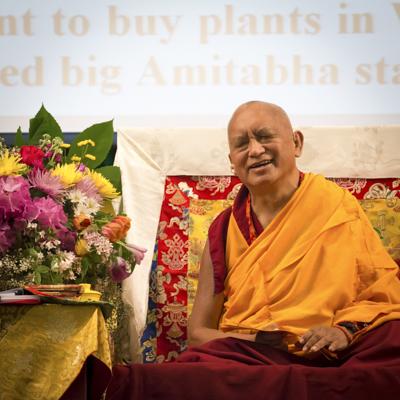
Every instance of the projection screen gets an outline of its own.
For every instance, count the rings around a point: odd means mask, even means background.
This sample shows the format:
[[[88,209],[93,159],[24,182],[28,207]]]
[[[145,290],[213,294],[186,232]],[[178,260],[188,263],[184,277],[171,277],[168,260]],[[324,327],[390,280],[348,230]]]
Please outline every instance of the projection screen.
[[[106,0],[87,1],[27,0],[2,0],[0,6],[0,132],[13,132],[20,124],[26,130],[29,117],[39,109],[41,102],[59,120],[64,130],[78,131],[92,123],[113,118],[115,126],[203,126],[222,127],[235,106],[246,100],[259,99],[275,102],[283,106],[299,125],[376,125],[400,123],[400,2],[383,0],[322,1],[318,0],[211,1],[155,0],[140,1]]]

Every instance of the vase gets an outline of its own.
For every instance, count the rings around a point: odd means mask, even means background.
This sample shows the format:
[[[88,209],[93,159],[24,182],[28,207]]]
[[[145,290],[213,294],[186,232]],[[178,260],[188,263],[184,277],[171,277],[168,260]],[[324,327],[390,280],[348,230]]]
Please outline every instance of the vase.
[[[101,292],[94,290],[91,289],[91,284],[85,283],[81,284],[80,284],[82,291],[79,300],[82,301],[99,301],[101,297]]]

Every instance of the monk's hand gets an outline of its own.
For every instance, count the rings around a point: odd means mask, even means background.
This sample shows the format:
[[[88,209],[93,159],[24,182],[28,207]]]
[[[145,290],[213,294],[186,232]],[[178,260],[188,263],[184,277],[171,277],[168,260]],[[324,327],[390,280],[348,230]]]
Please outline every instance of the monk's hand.
[[[303,350],[307,352],[316,352],[326,347],[332,352],[345,349],[349,345],[349,341],[345,333],[341,329],[334,327],[317,327],[311,329],[304,334],[298,341],[303,345]]]

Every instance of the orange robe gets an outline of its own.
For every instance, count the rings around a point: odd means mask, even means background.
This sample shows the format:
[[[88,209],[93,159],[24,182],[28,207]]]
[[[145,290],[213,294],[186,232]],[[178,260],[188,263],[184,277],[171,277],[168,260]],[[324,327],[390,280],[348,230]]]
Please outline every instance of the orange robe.
[[[290,200],[253,243],[249,244],[240,228],[234,212],[230,216],[227,234],[225,257],[227,272],[224,291],[226,299],[219,327],[226,332],[254,332],[280,329],[299,336],[314,326],[331,326],[344,321],[366,322],[370,325],[360,333],[367,331],[389,320],[400,319],[400,282],[397,277],[398,267],[386,251],[356,199],[347,191],[319,175],[305,174],[303,181]]]

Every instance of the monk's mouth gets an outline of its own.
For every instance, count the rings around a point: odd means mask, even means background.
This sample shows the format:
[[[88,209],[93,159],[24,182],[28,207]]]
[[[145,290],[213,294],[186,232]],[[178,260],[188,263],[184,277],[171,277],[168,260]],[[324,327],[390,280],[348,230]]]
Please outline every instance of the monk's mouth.
[[[260,168],[260,169],[272,163],[274,161],[272,160],[264,160],[266,161],[262,161],[254,164],[249,167],[249,169],[256,169]]]

